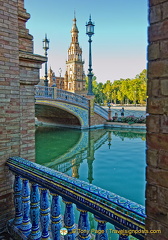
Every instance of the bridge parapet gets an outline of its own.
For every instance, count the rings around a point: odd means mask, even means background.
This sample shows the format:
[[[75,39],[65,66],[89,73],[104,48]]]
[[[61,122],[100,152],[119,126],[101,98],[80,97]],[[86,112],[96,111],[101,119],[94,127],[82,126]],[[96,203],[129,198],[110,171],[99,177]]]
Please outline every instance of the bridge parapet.
[[[83,96],[73,93],[60,89],[53,87],[49,87],[41,86],[37,85],[35,88],[35,97],[38,98],[48,98],[52,99],[59,100],[72,103],[78,105],[79,105],[88,109],[88,102],[89,100]]]
[[[98,114],[107,120],[108,120],[108,111],[99,105],[95,103],[94,106],[94,112]]]
[[[89,100],[83,96],[70,92],[60,89],[57,89],[57,95],[56,99],[59,99],[64,101],[71,102],[71,103],[79,105],[84,107],[88,109],[88,102]]]
[[[8,225],[9,232],[25,235],[24,239],[49,239],[50,207],[51,209],[51,225],[52,239],[60,239],[60,232],[64,231],[62,235],[68,234],[66,239],[75,239],[76,234],[79,239],[90,239],[90,228],[87,213],[88,211],[94,214],[98,224],[96,232],[96,239],[102,239],[107,240],[106,223],[107,222],[114,224],[120,235],[124,234],[124,239],[129,239],[125,233],[131,229],[131,234],[139,239],[144,239],[145,215],[145,211],[144,207],[129,200],[110,192],[88,183],[40,165],[18,157],[11,157],[7,162],[9,169],[16,175],[14,184],[15,212],[15,219],[10,221]],[[59,195],[63,198],[65,204],[64,227],[61,231],[62,224],[60,210]],[[80,212],[78,227],[75,227],[73,207],[72,203],[76,204],[77,208]],[[49,203],[49,190],[52,196],[52,204]],[[40,213],[41,225],[41,230],[39,227],[39,215]],[[30,186],[29,182],[31,182],[31,194],[30,191]],[[41,192],[39,194],[39,187]]]
[[[54,99],[54,88],[52,87],[47,87],[43,86],[37,85],[35,87],[35,98],[47,98]]]

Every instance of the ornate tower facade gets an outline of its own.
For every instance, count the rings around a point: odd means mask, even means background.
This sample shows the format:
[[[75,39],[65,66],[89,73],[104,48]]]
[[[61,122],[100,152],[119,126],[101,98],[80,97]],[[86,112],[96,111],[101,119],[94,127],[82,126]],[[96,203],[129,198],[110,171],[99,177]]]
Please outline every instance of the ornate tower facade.
[[[84,94],[85,92],[85,76],[83,68],[84,62],[82,59],[82,50],[79,45],[78,38],[78,34],[79,32],[76,23],[76,17],[74,17],[73,21],[73,25],[71,31],[71,42],[70,46],[68,50],[68,59],[66,62],[66,71],[64,81],[64,89],[71,92],[75,92],[79,94]]]

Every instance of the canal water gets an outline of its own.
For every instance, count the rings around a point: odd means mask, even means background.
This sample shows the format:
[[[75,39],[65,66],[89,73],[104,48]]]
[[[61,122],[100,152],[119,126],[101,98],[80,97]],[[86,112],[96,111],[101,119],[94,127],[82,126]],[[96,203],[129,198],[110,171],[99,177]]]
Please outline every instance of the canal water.
[[[65,128],[51,127],[37,127],[36,132],[36,162],[51,168],[88,182],[115,193],[121,196],[143,205],[145,204],[145,169],[146,165],[145,160],[145,145],[146,135],[144,131],[133,130],[113,129],[78,130]]]
[[[142,205],[145,205],[145,169],[146,165],[145,160],[145,144],[146,136],[145,131],[116,129],[104,129],[82,130],[78,130],[65,128],[51,127],[37,127],[36,132],[36,162],[38,163],[67,174],[67,175],[75,177],[98,186]],[[108,240],[118,240],[118,235],[110,232],[115,229],[114,226],[108,223],[107,228]],[[93,214],[89,213],[89,218],[91,231],[97,229],[97,223],[95,222]],[[75,210],[75,221],[78,222],[79,216],[79,212]],[[63,214],[65,205],[61,202],[62,215]],[[130,240],[134,240],[137,238],[130,236]]]

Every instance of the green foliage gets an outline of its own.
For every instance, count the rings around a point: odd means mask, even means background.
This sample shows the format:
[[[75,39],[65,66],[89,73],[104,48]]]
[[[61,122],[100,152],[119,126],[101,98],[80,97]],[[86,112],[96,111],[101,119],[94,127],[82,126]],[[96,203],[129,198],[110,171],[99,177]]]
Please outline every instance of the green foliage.
[[[136,123],[146,123],[146,118],[142,116],[140,117],[135,117],[134,115],[130,115],[130,116],[123,117],[119,117],[117,118],[113,117],[113,119],[107,122],[119,122],[131,124]]]
[[[134,79],[125,79],[115,80],[113,83],[109,80],[106,81],[106,83],[97,83],[96,78],[97,77],[93,76],[93,82],[92,80],[93,88],[93,92],[95,96],[95,102],[101,104],[109,102],[113,102],[114,104],[118,103],[125,104],[144,104],[146,101],[147,96],[146,95],[147,75],[147,71],[145,68],[140,74],[136,75]],[[88,84],[88,80],[86,76],[86,87]]]

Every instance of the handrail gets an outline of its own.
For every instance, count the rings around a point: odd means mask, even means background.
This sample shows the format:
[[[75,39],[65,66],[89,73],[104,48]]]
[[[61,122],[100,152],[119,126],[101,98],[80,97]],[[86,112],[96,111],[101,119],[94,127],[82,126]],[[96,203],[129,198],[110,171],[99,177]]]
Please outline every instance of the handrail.
[[[27,179],[32,182],[36,183],[43,187],[48,189],[54,193],[59,195],[71,202],[75,203],[78,206],[94,214],[105,221],[113,224],[117,227],[121,229],[144,230],[145,224],[145,208],[142,206],[136,203],[103,189],[96,186],[72,177],[71,177],[59,172],[29,161],[19,157],[12,157],[7,160],[7,165],[11,171]],[[139,231],[135,236],[139,239],[144,239],[144,233]]]

